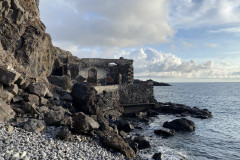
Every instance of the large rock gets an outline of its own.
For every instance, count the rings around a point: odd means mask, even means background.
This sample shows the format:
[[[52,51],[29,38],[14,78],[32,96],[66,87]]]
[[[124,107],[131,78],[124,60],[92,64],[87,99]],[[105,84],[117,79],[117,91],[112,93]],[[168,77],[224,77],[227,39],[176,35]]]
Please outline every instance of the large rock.
[[[152,159],[157,160],[164,160],[163,156],[161,152],[157,152],[159,153],[155,153],[152,157]]]
[[[57,134],[57,138],[62,139],[60,140],[72,142],[74,141],[74,137],[68,129],[69,128],[63,127],[65,128],[62,128],[60,132]]]
[[[29,86],[29,92],[30,92],[39,96],[40,97],[44,97],[49,91],[49,90],[46,85],[38,83],[31,83]]]
[[[50,110],[49,112],[45,114],[44,119],[44,120],[48,126],[60,126],[61,122],[64,118],[64,112],[60,111],[56,111]]]
[[[154,133],[158,135],[163,137],[167,137],[174,136],[175,132],[173,129],[156,129],[158,130],[154,130]]]
[[[193,131],[195,130],[195,126],[194,122],[185,118],[180,118],[182,119],[176,119],[170,122],[165,122],[163,125],[163,127],[176,130],[177,131]]]
[[[135,137],[134,139],[134,143],[135,141],[138,145],[138,149],[140,150],[144,149],[151,148],[151,147],[150,143],[146,137],[142,136],[140,137]]]
[[[109,147],[115,150],[115,151],[119,151],[128,158],[132,159],[133,158],[136,156],[134,150],[130,147],[128,143],[123,140],[123,138],[116,133],[112,131],[98,131],[98,135],[101,141],[104,146]]]
[[[22,106],[21,110],[22,109],[25,113],[35,114],[39,114],[38,109],[37,111],[38,108],[35,103],[29,102],[25,102]]]
[[[40,100],[38,96],[34,94],[30,94],[25,97],[26,101],[34,103],[39,106],[39,102]]]
[[[3,122],[7,122],[13,118],[14,118],[15,114],[15,113],[9,105],[7,105],[0,97],[0,121]]]
[[[76,115],[73,126],[75,132],[79,134],[83,133],[87,133],[92,130],[95,130],[99,128],[99,126],[98,122],[95,121],[90,117],[86,115],[82,112],[80,112]]]
[[[3,90],[0,89],[0,98],[4,101],[8,103],[11,102],[12,98],[13,100],[14,95],[7,91]]]
[[[21,75],[17,72],[16,71],[7,69],[1,66],[0,67],[0,83],[2,83],[6,85],[11,86],[16,80],[17,82],[17,80],[20,76]]]
[[[121,131],[121,130],[128,133],[129,132],[133,131],[134,130],[134,126],[128,121],[117,121],[116,124],[119,131]]]
[[[44,121],[43,120],[31,119],[25,123],[23,127],[26,131],[33,132],[38,132],[38,133],[42,132],[46,129],[46,125]]]

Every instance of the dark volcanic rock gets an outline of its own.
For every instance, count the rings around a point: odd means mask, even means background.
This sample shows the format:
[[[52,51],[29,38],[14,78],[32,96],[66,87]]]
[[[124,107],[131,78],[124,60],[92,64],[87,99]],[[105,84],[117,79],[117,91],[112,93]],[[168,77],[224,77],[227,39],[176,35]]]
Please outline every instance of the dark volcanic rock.
[[[44,120],[48,126],[58,126],[62,123],[61,122],[64,118],[64,114],[63,112],[59,110],[60,111],[56,111],[50,110],[49,112],[45,114],[44,119]]]
[[[157,129],[159,130],[154,130],[154,133],[160,136],[165,137],[174,136],[175,132],[173,129]]]
[[[64,127],[65,128],[62,128],[60,132],[57,134],[57,138],[58,138],[65,141],[74,142],[74,138],[70,131],[69,132],[68,128]]]
[[[117,121],[115,122],[119,131],[121,131],[121,130],[127,133],[133,131],[134,130],[134,126],[128,121]]]
[[[194,122],[185,118],[180,118],[182,119],[176,119],[170,122],[165,122],[163,125],[163,127],[176,130],[177,131],[193,131],[195,130],[195,126]]]
[[[190,108],[192,107],[186,106],[182,104],[167,103],[160,103],[160,102],[156,104],[156,111],[163,113],[174,114],[185,115],[189,115],[196,118],[206,119],[208,118],[212,118],[212,113],[206,109],[200,109],[196,107]]]
[[[165,158],[162,158],[162,153],[160,152],[158,153],[156,153],[151,157],[155,160],[161,160]]]
[[[114,149],[115,151],[119,151],[123,154],[128,158],[134,158],[136,156],[134,150],[130,147],[128,143],[123,140],[123,138],[116,133],[112,131],[98,131],[97,133],[103,145],[110,148]]]
[[[73,124],[73,128],[74,132],[78,133],[79,134],[84,133],[88,133],[90,131],[95,130],[99,128],[99,126],[98,122],[95,121],[90,117],[81,112],[79,112],[75,117],[74,123]]]
[[[21,75],[17,72],[13,70],[10,70],[1,66],[0,67],[0,83],[10,86],[16,81],[17,81],[17,80],[20,76]]]
[[[38,83],[34,83],[36,84],[31,83],[29,86],[29,92],[30,92],[39,96],[40,97],[44,97],[49,91],[47,87],[46,86],[46,85]]]
[[[38,132],[38,133],[42,132],[46,129],[46,125],[44,121],[43,120],[31,119],[25,123],[23,127],[26,131],[33,132]]]
[[[151,147],[150,143],[146,137],[135,137],[134,139],[134,143],[135,141],[138,145],[138,149],[140,150],[144,149],[151,148]]]

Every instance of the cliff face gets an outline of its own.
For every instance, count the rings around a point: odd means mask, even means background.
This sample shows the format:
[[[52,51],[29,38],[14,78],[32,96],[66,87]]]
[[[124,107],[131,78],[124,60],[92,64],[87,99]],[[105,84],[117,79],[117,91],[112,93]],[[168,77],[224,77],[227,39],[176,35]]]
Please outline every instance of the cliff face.
[[[51,73],[54,62],[57,58],[53,48],[50,35],[46,34],[45,31],[46,27],[40,20],[38,5],[39,7],[39,0],[0,0],[0,60],[0,64],[12,67],[13,68],[20,72],[28,73],[36,77],[43,75],[47,75]]]

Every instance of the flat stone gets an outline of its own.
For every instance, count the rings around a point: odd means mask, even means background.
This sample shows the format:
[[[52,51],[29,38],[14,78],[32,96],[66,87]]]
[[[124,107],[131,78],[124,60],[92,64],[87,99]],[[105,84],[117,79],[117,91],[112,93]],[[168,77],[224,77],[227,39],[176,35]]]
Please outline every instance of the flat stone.
[[[44,97],[49,91],[49,90],[46,85],[38,83],[33,83],[35,84],[32,83],[30,84],[29,85],[29,92],[30,92],[39,96],[40,97]]]
[[[38,133],[42,132],[46,129],[46,125],[44,121],[43,120],[31,119],[25,123],[23,127],[26,131],[33,132],[38,132]]]
[[[7,105],[0,97],[0,121],[3,122],[8,122],[9,120],[14,118],[15,114],[15,113],[9,105]]]
[[[2,83],[6,85],[11,86],[20,76],[21,75],[17,72],[13,70],[10,70],[0,66],[0,83]]]

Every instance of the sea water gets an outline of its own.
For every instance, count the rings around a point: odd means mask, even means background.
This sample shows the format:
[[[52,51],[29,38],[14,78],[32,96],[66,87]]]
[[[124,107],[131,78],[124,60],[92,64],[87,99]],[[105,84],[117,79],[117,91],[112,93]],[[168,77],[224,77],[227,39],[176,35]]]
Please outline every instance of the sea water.
[[[196,130],[193,132],[188,133],[184,132],[176,133],[176,135],[172,137],[164,139],[154,134],[154,130],[161,127],[164,122],[176,119],[176,117],[171,115],[160,115],[156,118],[155,118],[151,124],[143,127],[145,131],[140,131],[139,134],[147,136],[149,138],[152,148],[140,152],[140,154],[143,158],[150,159],[153,154],[157,152],[162,152],[166,160],[167,159],[178,159],[201,160],[206,160],[210,159],[219,160],[240,160],[240,83],[171,83],[172,86],[154,87],[154,95],[158,102],[171,102],[184,104],[193,107],[195,106],[202,109],[206,108],[212,112],[214,118],[206,119],[199,119],[188,117],[187,118],[195,122]]]

